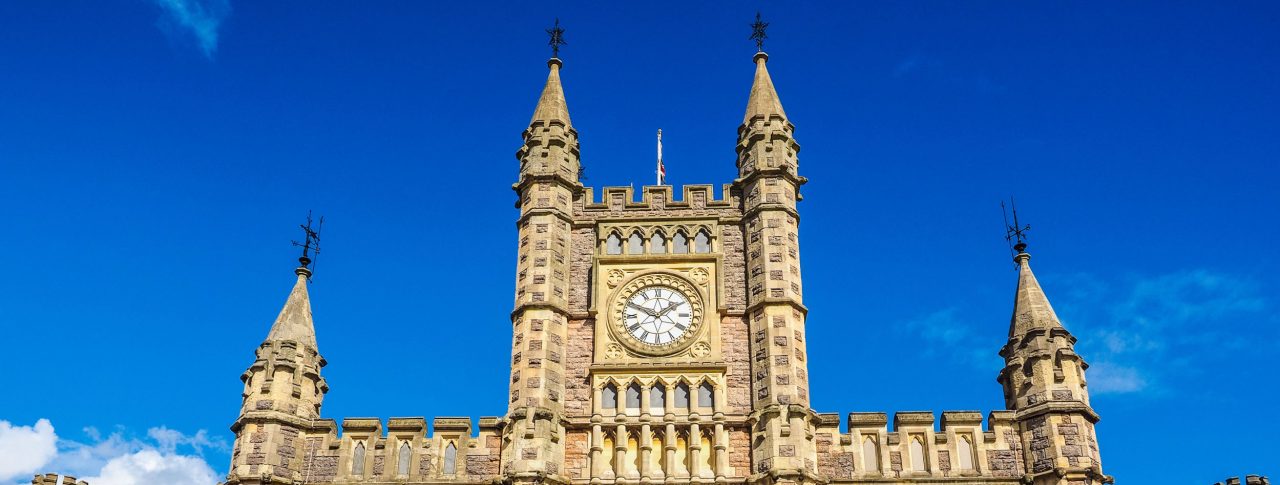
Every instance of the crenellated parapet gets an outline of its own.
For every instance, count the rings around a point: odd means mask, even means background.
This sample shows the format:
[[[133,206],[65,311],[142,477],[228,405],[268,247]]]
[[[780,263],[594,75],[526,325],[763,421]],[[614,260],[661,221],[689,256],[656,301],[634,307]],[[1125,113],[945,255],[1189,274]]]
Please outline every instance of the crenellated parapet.
[[[1214,485],[1270,485],[1270,481],[1267,477],[1258,475],[1247,475],[1243,481],[1242,481],[1240,477],[1231,477],[1224,481],[1215,483]]]
[[[933,412],[897,412],[892,417],[892,427],[887,413],[869,412],[850,413],[847,417],[847,432],[841,432],[839,416],[835,414],[818,414],[814,432],[818,474],[833,482],[899,480],[912,483],[953,482],[958,478],[982,479],[984,483],[1019,483],[1024,474],[1022,447],[1013,413],[1009,411],[994,411],[989,414],[984,428],[982,414],[976,411],[944,411],[939,422]]]
[[[618,186],[602,187],[598,199],[595,189],[590,187],[584,188],[580,199],[575,202],[574,211],[576,216],[605,219],[614,214],[630,217],[641,216],[648,212],[658,218],[667,212],[671,215],[688,216],[692,215],[721,216],[727,211],[731,213],[739,209],[740,197],[732,184],[723,184],[719,189],[709,184],[682,185],[677,192],[675,187],[667,185],[643,186],[638,190],[629,186]]]
[[[79,480],[75,476],[66,475],[62,476],[62,481],[59,483],[59,475],[55,473],[49,473],[45,474],[35,475],[31,482],[32,485],[89,485],[88,482]]]
[[[311,426],[300,430],[296,438],[297,447],[289,449],[283,460],[297,462],[298,475],[290,478],[309,484],[328,483],[392,483],[414,484],[437,483],[489,483],[501,474],[502,430],[505,424],[497,417],[480,417],[478,430],[474,429],[470,417],[436,417],[429,426],[424,417],[389,418],[385,423],[380,418],[348,418],[339,423],[331,419],[314,419]],[[293,482],[255,481],[272,473],[245,465],[232,470],[228,483],[289,483]],[[237,443],[236,452],[254,453],[255,439],[251,434],[245,443]]]

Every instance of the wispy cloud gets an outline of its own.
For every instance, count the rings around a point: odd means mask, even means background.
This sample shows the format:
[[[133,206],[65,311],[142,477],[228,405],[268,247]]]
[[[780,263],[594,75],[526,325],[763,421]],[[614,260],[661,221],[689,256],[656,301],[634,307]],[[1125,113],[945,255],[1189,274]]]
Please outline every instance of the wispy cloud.
[[[146,438],[127,438],[123,430],[118,430],[105,438],[94,428],[84,429],[93,442],[83,443],[59,438],[49,420],[42,419],[32,426],[15,426],[0,420],[0,483],[28,483],[33,473],[54,472],[73,475],[94,485],[131,485],[154,484],[181,485],[214,485],[217,481],[217,475],[203,457],[203,449],[228,449],[227,443],[210,439],[204,429],[190,436],[162,426],[149,429]]]
[[[1090,389],[1094,394],[1169,393],[1174,391],[1173,381],[1196,374],[1212,357],[1242,350],[1257,341],[1276,342],[1280,337],[1275,318],[1269,312],[1275,303],[1268,300],[1254,281],[1246,277],[1206,270],[1188,270],[1153,276],[1130,276],[1107,280],[1091,274],[1040,275],[1049,297],[1067,329],[1078,337],[1077,349],[1091,364],[1088,375]],[[900,328],[930,342],[929,353],[944,354],[955,361],[984,369],[991,369],[993,352],[1001,342],[990,342],[974,325],[990,325],[990,317],[972,318],[968,315],[990,314],[990,310],[956,306],[929,313],[906,322]],[[1249,336],[1249,332],[1271,334]]]
[[[962,65],[951,65],[938,58],[916,53],[904,58],[895,65],[890,73],[895,78],[918,77],[948,84],[955,88],[983,93],[997,93],[1005,90],[1004,86],[1000,84],[984,73],[976,72],[970,67]]]
[[[218,46],[218,28],[231,11],[229,0],[150,0],[161,9],[163,14],[160,21],[160,28],[170,35],[181,35],[187,32],[194,37],[199,47],[206,57],[212,58]]]
[[[1062,282],[1075,289],[1056,299],[1050,296],[1067,325],[1080,339],[1080,352],[1094,363],[1089,372],[1090,388],[1096,393],[1169,392],[1169,381],[1197,373],[1208,357],[1243,349],[1250,339],[1245,334],[1255,328],[1248,323],[1269,320],[1267,310],[1271,305],[1253,280],[1240,276],[1199,269],[1146,277],[1131,277],[1119,282],[1107,282],[1087,273],[1063,277]]]
[[[990,342],[985,342],[971,326],[976,320],[961,318],[959,307],[949,307],[908,321],[900,328],[930,343],[923,350],[928,355],[940,355],[977,368],[991,368],[998,359],[994,345]]]

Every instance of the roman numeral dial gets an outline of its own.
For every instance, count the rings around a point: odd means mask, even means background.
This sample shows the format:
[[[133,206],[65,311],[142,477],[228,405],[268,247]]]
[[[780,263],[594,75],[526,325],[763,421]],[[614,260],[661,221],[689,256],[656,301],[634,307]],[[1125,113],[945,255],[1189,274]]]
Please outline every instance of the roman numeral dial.
[[[638,275],[620,285],[610,297],[609,330],[615,342],[632,351],[632,355],[662,356],[680,353],[702,338],[701,326],[704,315],[703,295],[698,285],[678,273],[651,272]]]
[[[626,333],[641,343],[651,346],[666,346],[680,340],[692,326],[693,309],[689,297],[681,291],[669,286],[653,285],[643,287],[627,296],[623,311]]]

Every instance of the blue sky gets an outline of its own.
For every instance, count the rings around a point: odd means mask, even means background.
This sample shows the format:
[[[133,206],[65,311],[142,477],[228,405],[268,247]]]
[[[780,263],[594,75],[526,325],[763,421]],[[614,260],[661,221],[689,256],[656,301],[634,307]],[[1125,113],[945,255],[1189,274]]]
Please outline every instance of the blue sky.
[[[1000,409],[998,349],[1005,339],[1016,277],[1004,242],[999,201],[1013,195],[1031,230],[1032,265],[1090,368],[1105,470],[1129,484],[1158,482],[1150,475],[1177,462],[1178,483],[1209,483],[1241,473],[1279,474],[1275,440],[1250,438],[1270,423],[1237,417],[1268,416],[1280,394],[1268,354],[1277,348],[1280,145],[1280,7],[1262,2],[1001,3],[997,2],[649,3],[603,9],[593,3],[260,2],[191,0],[0,2],[0,206],[6,207],[0,244],[0,322],[9,350],[0,354],[0,450],[24,449],[23,458],[0,459],[0,483],[25,480],[31,469],[71,471],[110,485],[142,480],[208,484],[226,471],[242,373],[292,286],[297,224],[310,208],[326,216],[325,245],[311,290],[321,352],[328,358],[326,416],[499,415],[504,412],[515,248],[515,151],[546,74],[545,29],[557,15],[567,30],[563,78],[590,186],[652,183],[653,131],[662,128],[670,184],[730,182],[735,138],[753,73],[748,25],[758,7],[769,22],[770,70],[803,149],[802,244],[814,407],[823,412]]]

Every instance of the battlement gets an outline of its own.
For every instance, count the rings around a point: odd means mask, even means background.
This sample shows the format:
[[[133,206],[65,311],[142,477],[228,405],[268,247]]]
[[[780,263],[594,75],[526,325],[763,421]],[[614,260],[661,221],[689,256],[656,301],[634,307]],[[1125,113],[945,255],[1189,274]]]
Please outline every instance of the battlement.
[[[477,430],[469,417],[436,417],[429,425],[425,417],[394,417],[384,421],[379,418],[346,418],[339,423],[332,419],[315,419],[305,428],[281,429],[276,435],[287,438],[273,449],[259,430],[251,429],[237,437],[235,456],[244,455],[243,460],[233,458],[232,477],[254,477],[269,473],[294,477],[306,483],[407,481],[412,482],[448,482],[471,483],[487,482],[499,475],[503,419],[496,417],[481,417]],[[303,445],[299,451],[293,443]]]
[[[464,436],[472,438],[477,438],[489,433],[499,433],[502,425],[502,419],[498,417],[480,417],[478,430],[473,430],[472,418],[466,417],[435,417],[428,428],[425,417],[394,417],[386,420],[385,430],[381,418],[344,418],[339,426],[334,419],[320,419],[331,432],[340,432],[337,436],[345,436],[352,433],[367,437],[386,438],[393,435],[403,438],[410,435],[417,437],[431,438],[443,433],[455,438]]]
[[[85,481],[78,481],[76,477],[68,475],[64,475],[62,478],[61,484],[58,483],[59,475],[55,473],[48,473],[41,475],[35,475],[31,482],[32,485],[90,485]]]
[[[982,413],[975,411],[943,411],[940,420],[931,411],[908,411],[892,414],[892,429],[888,413],[857,412],[846,415],[847,432],[840,432],[840,415],[833,413],[816,414],[815,437],[819,472],[834,479],[973,477],[1010,479],[1012,484],[1024,474],[1021,441],[1015,425],[1013,411],[994,411],[988,414],[984,429]]]
[[[1270,485],[1270,482],[1268,478],[1264,476],[1254,475],[1246,475],[1243,483],[1239,477],[1231,477],[1222,482],[1215,483],[1214,485]]]
[[[595,199],[595,189],[586,187],[582,196],[580,209],[590,212],[650,211],[659,210],[700,209],[720,209],[737,207],[739,203],[738,195],[733,192],[731,183],[721,185],[719,198],[716,197],[714,186],[707,184],[682,185],[679,200],[674,197],[674,187],[669,185],[653,186],[646,185],[639,189],[640,200],[636,200],[636,188],[628,186],[602,187],[600,200]]]

